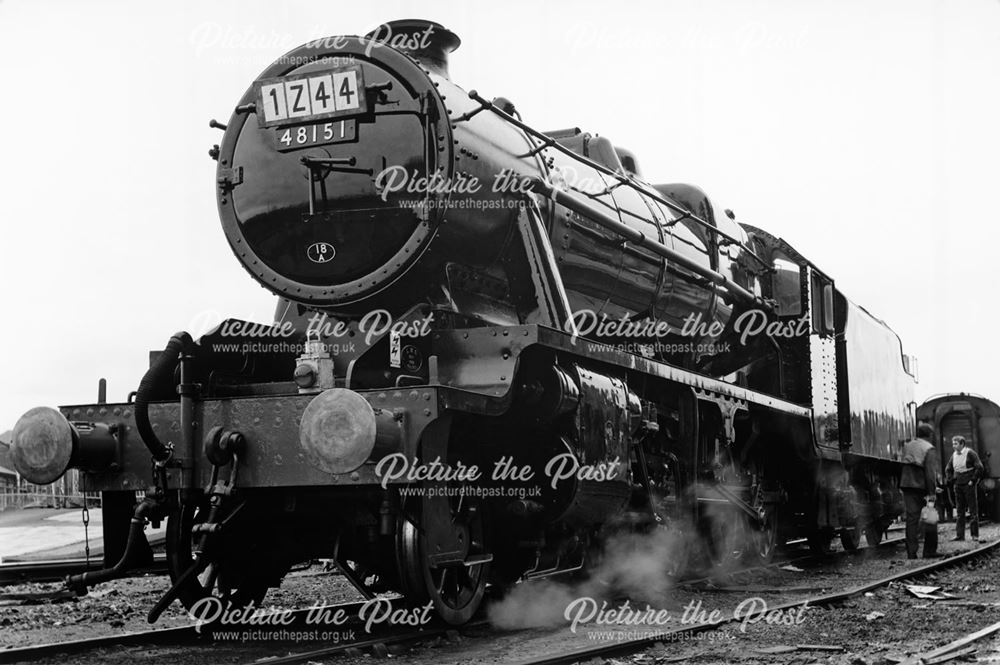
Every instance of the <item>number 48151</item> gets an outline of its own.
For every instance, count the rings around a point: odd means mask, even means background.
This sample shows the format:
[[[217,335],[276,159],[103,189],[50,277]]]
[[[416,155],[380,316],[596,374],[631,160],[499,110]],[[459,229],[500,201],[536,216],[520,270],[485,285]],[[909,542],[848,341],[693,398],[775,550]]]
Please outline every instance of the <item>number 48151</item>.
[[[283,150],[305,146],[352,140],[354,132],[354,121],[341,120],[341,121],[287,128],[277,130],[278,149]]]

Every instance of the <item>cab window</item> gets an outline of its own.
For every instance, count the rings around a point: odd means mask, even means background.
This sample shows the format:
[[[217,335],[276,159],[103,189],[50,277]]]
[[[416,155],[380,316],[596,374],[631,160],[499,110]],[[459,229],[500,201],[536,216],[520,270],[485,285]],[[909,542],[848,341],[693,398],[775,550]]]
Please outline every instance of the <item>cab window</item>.
[[[772,293],[777,305],[777,312],[779,316],[798,316],[802,315],[801,288],[801,269],[799,265],[784,258],[776,258],[773,263],[774,271],[772,278]]]
[[[831,282],[817,273],[812,271],[811,286],[811,294],[812,332],[819,334],[834,334],[833,287]]]

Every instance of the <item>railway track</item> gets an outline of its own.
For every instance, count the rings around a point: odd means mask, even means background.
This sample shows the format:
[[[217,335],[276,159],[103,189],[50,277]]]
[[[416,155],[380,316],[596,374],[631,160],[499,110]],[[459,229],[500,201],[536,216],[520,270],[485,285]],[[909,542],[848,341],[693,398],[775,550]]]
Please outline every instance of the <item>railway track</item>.
[[[5,586],[33,582],[54,582],[63,580],[68,575],[99,569],[103,567],[103,558],[68,558],[0,564],[0,586]],[[128,576],[139,576],[149,574],[167,574],[165,554],[154,554],[152,564],[129,571]]]
[[[720,585],[722,580],[735,578],[774,569],[783,566],[800,564],[804,565],[825,563],[833,558],[862,555],[873,550],[882,550],[905,542],[905,537],[900,536],[883,540],[874,548],[862,548],[853,552],[845,550],[837,550],[824,554],[819,554],[812,552],[803,553],[789,547],[794,544],[804,543],[804,540],[787,544],[770,563],[744,567],[725,572],[685,579],[677,584],[682,587],[711,586],[720,589],[725,588]],[[902,531],[901,527],[894,527],[889,529],[889,533]]]
[[[206,648],[206,655],[217,652],[226,645],[213,639],[226,630],[210,625],[200,627],[193,623],[185,626],[149,630],[77,640],[51,643],[0,650],[0,663],[36,662],[85,655],[102,656],[110,651],[130,647],[182,647],[186,649]],[[454,627],[432,622],[421,630],[396,631],[389,627],[373,630],[369,639],[359,640],[308,653],[332,653],[349,649],[370,649],[378,653],[385,652],[387,645],[432,637],[452,631]],[[337,626],[337,632],[345,633],[362,627],[362,622],[357,618],[366,601],[344,603],[289,611],[291,622],[280,629],[291,633],[299,633],[316,627],[307,623],[310,613],[332,615],[339,611],[349,620]],[[403,608],[400,598],[385,599],[394,608]],[[269,664],[284,662],[279,658],[269,659]],[[245,651],[246,647],[237,642],[236,646]]]
[[[66,642],[60,642],[0,651],[0,664],[43,660],[68,655],[97,654],[104,650],[126,647],[146,647],[183,648],[186,654],[193,655],[186,650],[203,648],[210,651],[218,651],[220,645],[207,634],[200,634],[194,625],[145,631]],[[268,665],[286,665],[314,661],[348,651],[367,650],[377,655],[384,655],[394,648],[456,633],[454,627],[432,622],[419,630],[389,627],[350,641],[291,653],[274,644],[265,645],[260,648],[274,653],[267,660]],[[658,634],[654,637],[598,645],[541,659],[523,661],[522,665],[541,665],[551,663],[572,663],[598,657],[622,655],[640,650],[672,634],[703,632],[719,627],[724,621],[686,626],[681,630]],[[801,598],[774,608],[778,610],[795,608],[804,604],[817,605],[835,602],[898,580],[954,565],[989,552],[1000,545],[999,540],[973,550],[837,593]],[[823,556],[811,553],[798,555],[793,549],[770,564],[732,571],[729,578],[797,563],[806,566],[811,562],[832,564],[839,557],[850,557],[857,554],[840,550]],[[729,591],[714,578],[691,578],[680,585],[691,587],[708,584],[716,591]],[[342,610],[347,616],[355,616],[364,602],[352,602],[326,607],[331,611]],[[292,612],[296,622],[289,626],[290,631],[302,628],[307,609]],[[904,542],[901,537],[884,540],[877,548],[864,549],[886,550]],[[469,629],[485,626],[488,622],[483,616],[462,628]],[[246,662],[258,661],[264,655],[256,651]],[[354,624],[348,623],[341,628],[350,629]],[[732,590],[746,590],[746,587],[732,587]]]
[[[267,665],[294,665],[313,662],[322,658],[336,655],[349,649],[370,648],[379,653],[384,652],[389,645],[414,643],[449,631],[446,626],[432,633],[402,633],[393,637],[391,641],[368,640],[363,643],[332,646],[288,655],[280,658],[267,660]],[[810,553],[803,554],[797,553],[793,546],[802,544],[806,541],[796,541],[786,544],[781,553],[771,563],[730,571],[724,575],[730,577],[777,568],[791,564],[813,562],[828,562],[836,558],[854,556],[868,549],[886,549],[905,542],[904,537],[886,539],[874,548],[866,548],[853,552],[839,550],[823,554]],[[717,585],[718,575],[685,579],[679,586],[696,586],[706,584],[713,585],[718,592],[726,589]],[[471,629],[488,624],[486,618],[478,618],[462,628]],[[574,663],[578,660],[553,660],[557,662]],[[586,660],[594,656],[586,655],[579,660]],[[258,659],[248,659],[247,663],[255,663]],[[899,528],[892,528],[889,532],[897,532]],[[526,665],[534,661],[524,661]]]
[[[620,657],[636,653],[657,643],[676,641],[683,636],[715,630],[727,624],[740,623],[741,617],[727,616],[715,621],[702,622],[635,638],[590,646],[557,654],[517,661],[515,665],[570,665],[598,658]],[[943,559],[935,559],[928,563],[835,592],[812,595],[768,607],[769,611],[786,613],[804,606],[822,606],[834,604],[888,585],[893,582],[914,578],[961,564],[994,551],[1000,546],[1000,539]],[[988,635],[1000,630],[1000,625],[976,632]],[[906,662],[915,665],[920,661],[915,658]],[[882,544],[893,544],[901,541],[895,539]],[[969,642],[957,641],[963,646]]]

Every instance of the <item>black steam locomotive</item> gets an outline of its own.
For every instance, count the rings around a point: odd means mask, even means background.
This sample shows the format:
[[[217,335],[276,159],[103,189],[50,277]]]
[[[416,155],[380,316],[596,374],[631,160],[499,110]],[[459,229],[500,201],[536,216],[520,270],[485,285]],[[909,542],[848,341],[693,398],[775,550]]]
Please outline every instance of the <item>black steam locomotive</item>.
[[[897,445],[912,434],[914,380],[896,334],[836,290],[834,280],[784,241],[719,210],[696,186],[647,184],[634,154],[577,128],[541,132],[523,122],[513,102],[465,91],[449,79],[447,61],[460,39],[436,23],[393,21],[362,37],[334,37],[303,45],[267,68],[240,101],[215,149],[219,215],[232,250],[251,276],[280,298],[274,325],[231,320],[197,340],[181,332],[153,360],[132,401],[32,409],[16,423],[12,453],[19,472],[35,483],[53,482],[70,467],[85,470],[88,486],[103,491],[106,570],[70,578],[78,588],[106,579],[149,556],[142,526],[166,519],[171,588],[150,614],[151,621],[175,598],[188,606],[213,593],[235,603],[255,603],[299,561],[329,557],[365,596],[393,589],[457,625],[471,618],[487,587],[583,569],[604,536],[617,530],[677,529],[721,563],[746,554],[768,558],[779,540],[798,534],[822,550],[838,535],[847,548],[878,541],[899,512]]]

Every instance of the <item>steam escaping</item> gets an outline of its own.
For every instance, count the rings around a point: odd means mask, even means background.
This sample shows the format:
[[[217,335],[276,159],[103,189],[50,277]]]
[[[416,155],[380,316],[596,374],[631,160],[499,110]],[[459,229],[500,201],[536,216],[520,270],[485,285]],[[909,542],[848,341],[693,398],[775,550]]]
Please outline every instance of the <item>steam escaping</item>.
[[[517,585],[500,601],[491,605],[488,609],[488,617],[492,624],[502,629],[515,629],[552,627],[567,623],[564,614],[567,606],[578,596],[572,585],[558,583],[550,580],[542,579]]]
[[[757,547],[757,537],[744,516],[732,505],[709,503],[703,510],[703,528],[706,532],[702,543],[711,562],[710,568],[705,572],[714,580],[721,580],[742,566],[744,561]]]
[[[684,565],[685,544],[681,532],[661,527],[647,534],[627,533],[611,539],[606,543],[601,563],[593,574],[594,580],[610,592],[650,603],[661,603],[666,600],[667,594]]]
[[[517,586],[501,600],[488,607],[488,618],[496,627],[503,629],[517,629],[558,626],[567,622],[564,613],[571,602],[582,597],[593,598],[599,602],[621,596],[626,596],[655,605],[664,603],[675,578],[683,566],[686,549],[683,532],[666,528],[660,528],[646,534],[626,533],[614,536],[606,541],[599,563],[591,573],[588,579],[576,582],[557,582],[549,579],[526,582]]]

